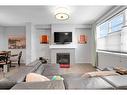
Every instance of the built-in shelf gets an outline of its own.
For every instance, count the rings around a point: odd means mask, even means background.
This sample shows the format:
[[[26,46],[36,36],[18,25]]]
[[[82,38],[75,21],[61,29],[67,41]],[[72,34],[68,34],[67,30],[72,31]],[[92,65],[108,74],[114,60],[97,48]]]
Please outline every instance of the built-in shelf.
[[[52,44],[54,45],[50,45],[49,48],[53,49],[57,48],[55,49],[59,48],[70,49],[74,49],[78,47],[74,44]]]

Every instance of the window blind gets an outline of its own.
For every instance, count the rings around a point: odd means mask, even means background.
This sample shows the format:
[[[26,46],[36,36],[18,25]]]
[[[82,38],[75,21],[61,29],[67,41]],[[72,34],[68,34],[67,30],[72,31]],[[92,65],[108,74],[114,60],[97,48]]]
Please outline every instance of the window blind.
[[[107,21],[102,24],[101,23],[98,27],[97,25],[97,49],[101,50],[114,51],[120,51],[118,52],[125,51],[125,49],[127,53],[127,42],[126,44],[127,40],[127,27],[124,31],[122,28],[124,22],[124,18],[123,14],[121,14],[119,15],[114,17]],[[122,44],[120,43],[123,42]]]

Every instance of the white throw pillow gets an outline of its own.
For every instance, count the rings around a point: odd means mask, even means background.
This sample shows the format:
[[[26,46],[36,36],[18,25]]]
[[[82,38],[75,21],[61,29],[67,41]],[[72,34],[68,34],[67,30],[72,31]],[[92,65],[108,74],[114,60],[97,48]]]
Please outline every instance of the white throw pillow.
[[[26,78],[26,82],[36,82],[45,81],[49,81],[51,80],[46,77],[36,73],[30,73],[28,74],[27,74]]]

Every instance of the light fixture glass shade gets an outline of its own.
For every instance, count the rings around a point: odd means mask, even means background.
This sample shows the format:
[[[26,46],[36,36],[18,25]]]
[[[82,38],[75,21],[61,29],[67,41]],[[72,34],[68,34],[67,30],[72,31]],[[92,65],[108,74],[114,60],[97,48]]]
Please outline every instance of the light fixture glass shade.
[[[61,20],[65,20],[69,19],[69,14],[70,14],[69,10],[68,10],[65,8],[59,8],[55,10],[55,15],[56,19]]]

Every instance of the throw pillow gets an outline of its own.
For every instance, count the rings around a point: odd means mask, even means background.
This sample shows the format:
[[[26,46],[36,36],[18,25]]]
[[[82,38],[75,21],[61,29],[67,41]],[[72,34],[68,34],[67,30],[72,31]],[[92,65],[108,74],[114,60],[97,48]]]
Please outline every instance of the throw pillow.
[[[92,72],[89,72],[82,75],[82,77],[87,77],[85,76],[90,77],[100,77],[105,76],[118,75],[116,72],[112,71],[96,71]]]
[[[59,76],[54,76],[53,75],[52,80],[63,80],[63,77]]]
[[[45,81],[49,81],[51,80],[46,77],[36,73],[30,73],[28,74],[27,74],[26,78],[26,82],[34,82]]]

